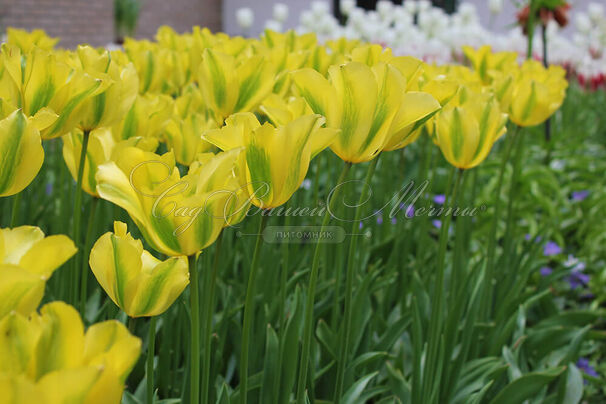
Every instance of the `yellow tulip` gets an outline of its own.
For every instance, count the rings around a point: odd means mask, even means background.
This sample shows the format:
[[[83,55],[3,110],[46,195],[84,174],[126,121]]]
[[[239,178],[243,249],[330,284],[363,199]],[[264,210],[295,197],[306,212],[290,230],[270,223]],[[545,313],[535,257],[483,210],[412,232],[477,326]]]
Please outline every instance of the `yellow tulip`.
[[[198,82],[206,102],[215,115],[217,122],[221,122],[232,113],[253,111],[264,98],[271,93],[274,83],[275,71],[273,66],[266,59],[259,55],[238,58],[212,49],[205,49],[198,76]]]
[[[87,99],[103,91],[108,84],[107,78],[99,78],[93,77],[76,68],[69,66],[57,52],[51,53],[35,47],[30,53],[25,54],[17,47],[3,44],[0,54],[0,97],[14,106],[19,107],[26,116],[31,117],[41,133],[43,140],[58,137],[72,130],[76,123],[71,118],[75,110]]]
[[[75,110],[70,119],[75,121],[77,127],[84,131],[90,132],[96,128],[110,126],[120,121],[130,109],[135,100],[139,83],[136,70],[132,64],[122,65],[112,58],[108,51],[99,51],[88,46],[79,46],[72,62],[75,66],[80,68],[88,75],[103,80],[107,85],[102,91],[83,101]]]
[[[19,47],[23,53],[29,53],[34,47],[49,51],[53,49],[55,45],[59,42],[59,38],[52,38],[47,35],[45,31],[38,29],[28,32],[29,31],[9,27],[7,30],[7,43]]]
[[[13,195],[18,193],[30,184],[38,173],[42,165],[44,158],[44,151],[41,144],[40,134],[33,122],[29,121],[21,111],[15,111],[0,121],[0,151],[2,158],[0,161],[0,197]]]
[[[96,176],[98,193],[103,198],[125,209],[135,222],[149,244],[158,251],[168,255],[192,255],[213,243],[224,226],[234,223],[230,220],[249,206],[234,206],[240,199],[238,195],[243,191],[234,171],[235,163],[241,150],[213,155],[204,154],[199,157],[200,163],[191,165],[188,174],[181,177],[172,151],[161,156],[132,147],[117,150],[113,160],[100,166]]]
[[[489,84],[495,75],[499,73],[511,71],[517,69],[517,62],[518,54],[515,52],[492,52],[490,45],[484,45],[476,50],[470,46],[463,46],[463,51],[465,55],[471,63],[475,71],[479,76],[484,84]]]
[[[418,112],[409,105],[401,103],[406,89],[406,80],[396,67],[381,62],[371,67],[358,62],[351,62],[340,66],[332,66],[329,70],[330,81],[312,69],[302,69],[293,73],[293,80],[298,94],[304,98],[315,113],[326,117],[328,127],[341,130],[331,148],[344,161],[355,163],[369,161],[381,152],[394,133],[408,122],[421,119],[429,113],[425,102]],[[391,129],[397,115],[397,124]]]
[[[178,51],[164,47],[157,43],[153,43],[146,40],[135,40],[128,37],[124,44],[124,49],[129,59],[134,65],[140,79],[139,86],[139,91],[141,94],[150,93],[160,93],[174,95],[179,94],[179,90],[189,82],[191,81],[192,75],[190,69],[189,54],[183,51]]]
[[[148,151],[156,151],[159,142],[154,138],[132,137],[121,141],[117,141],[110,128],[101,128],[91,131],[88,143],[83,174],[82,189],[92,196],[99,197],[96,189],[97,183],[95,177],[97,170],[100,165],[110,161],[112,154],[121,148],[130,147],[136,147]],[[63,154],[64,160],[74,180],[77,180],[80,161],[80,157],[83,139],[83,134],[81,130],[75,129],[70,133],[62,137],[63,145]]]
[[[123,119],[112,127],[112,131],[113,135],[116,140],[123,140],[135,137],[152,138],[160,138],[171,116],[171,112],[174,102],[172,98],[168,96],[159,94],[158,95],[146,94],[137,96],[132,106]]]
[[[189,166],[195,161],[197,155],[204,152],[210,151],[212,145],[202,139],[201,135],[205,130],[216,128],[217,124],[212,119],[207,117],[205,113],[201,93],[195,88],[190,87],[186,89],[185,93],[174,102],[174,112],[172,117],[167,123],[163,134],[163,138],[167,144],[167,148],[173,150],[178,163]]]
[[[484,93],[476,93],[462,86],[456,96],[435,116],[436,141],[447,161],[454,166],[461,169],[469,169],[481,163],[488,155],[494,143],[505,133],[507,116],[501,112],[497,100],[491,95]]]
[[[15,310],[25,315],[29,314],[38,307],[44,291],[45,282],[52,276],[53,272],[74,255],[77,249],[69,238],[63,235],[57,235],[46,237],[39,228],[31,226],[23,226],[12,229],[0,229],[0,318],[9,312]]]
[[[138,358],[141,344],[140,340],[129,333],[124,325],[116,321],[108,321],[91,326],[85,333],[83,324],[77,311],[72,307],[62,302],[53,302],[42,307],[39,316],[36,312],[28,318],[18,313],[10,313],[0,320],[0,387],[10,386],[3,398],[8,395],[15,403],[28,404],[32,402],[55,404],[82,403],[93,404],[120,403],[125,380]]]
[[[565,70],[559,66],[550,66],[546,68],[539,62],[532,60],[527,60],[521,67],[513,80],[510,106],[508,111],[511,120],[520,126],[535,126],[547,120],[561,105],[564,100],[568,83],[565,77]]]
[[[244,151],[239,161],[241,174],[245,176],[242,180],[248,190],[252,203],[261,208],[270,209],[284,204],[300,186],[306,176],[310,161],[316,155],[331,144],[337,134],[336,130],[321,128],[326,120],[319,115],[305,115],[277,128],[268,123],[261,125],[253,113],[241,113],[230,116],[226,121],[226,125],[220,129],[207,131],[202,137],[223,150],[236,150],[243,147]]]
[[[115,304],[131,317],[152,316],[160,315],[170,307],[189,283],[188,263],[186,257],[172,257],[164,261],[158,260],[145,250],[140,240],[136,240],[128,233],[126,224],[119,222],[114,222],[114,233],[106,233],[99,238],[91,250],[90,259],[90,266],[99,283]]]

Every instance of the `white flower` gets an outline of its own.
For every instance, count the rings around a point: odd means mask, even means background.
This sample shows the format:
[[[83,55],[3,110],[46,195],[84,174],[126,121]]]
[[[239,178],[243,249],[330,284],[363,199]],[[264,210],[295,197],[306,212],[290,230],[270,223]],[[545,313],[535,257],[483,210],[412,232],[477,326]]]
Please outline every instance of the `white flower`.
[[[312,12],[308,10],[306,10],[301,13],[300,20],[301,25],[309,29],[313,29],[315,26],[315,20],[314,16]]]
[[[503,9],[503,0],[488,0],[488,5],[489,9],[492,14],[496,15],[501,13]]]
[[[340,10],[343,15],[348,16],[355,7],[356,9],[356,1],[354,0],[341,0],[340,3]]]
[[[592,29],[592,24],[590,18],[584,13],[577,13],[575,17],[575,25],[578,31],[585,34],[589,33]]]
[[[587,11],[592,22],[597,23],[602,20],[604,19],[604,8],[602,4],[596,3],[590,3],[588,6]]]
[[[282,23],[278,21],[270,19],[271,20],[266,21],[265,26],[265,28],[270,30],[272,31],[281,32],[283,29]]]
[[[418,10],[417,3],[416,1],[411,0],[407,0],[403,2],[403,8],[410,14],[412,15],[416,14]]]
[[[247,7],[243,7],[236,10],[236,17],[237,23],[241,29],[247,30],[251,27],[254,21],[254,14],[251,9]]]
[[[376,9],[381,18],[386,21],[390,21],[393,17],[392,15],[392,11],[394,7],[392,2],[388,0],[379,0],[376,5]]]
[[[321,17],[330,13],[330,7],[328,2],[322,1],[317,0],[312,2],[311,6],[311,10],[315,17]]]
[[[289,12],[289,9],[287,5],[282,3],[276,3],[273,7],[273,19],[278,22],[283,23],[287,20]]]

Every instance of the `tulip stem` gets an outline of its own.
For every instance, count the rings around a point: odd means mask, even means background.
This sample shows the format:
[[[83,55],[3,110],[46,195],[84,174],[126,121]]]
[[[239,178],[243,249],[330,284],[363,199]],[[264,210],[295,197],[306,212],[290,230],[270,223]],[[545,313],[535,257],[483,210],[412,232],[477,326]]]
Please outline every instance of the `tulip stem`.
[[[305,403],[305,395],[306,379],[308,372],[308,367],[310,352],[313,323],[313,308],[318,275],[322,241],[317,241],[314,252],[305,308],[305,317],[303,342],[299,372],[297,387],[297,404]],[[330,220],[336,201],[343,184],[352,165],[351,163],[345,162],[333,193],[328,201],[327,206],[328,209],[324,216],[320,232],[323,233]]]
[[[82,258],[82,270],[80,304],[80,312],[84,315],[86,307],[87,299],[87,289],[88,273],[89,265],[87,259],[90,253],[90,252],[95,220],[96,210],[98,202],[98,198],[93,198],[91,202],[88,226],[86,235],[84,249],[85,247],[84,255]]]
[[[200,348],[199,307],[199,289],[197,265],[197,259],[196,254],[188,256],[190,276],[190,310],[191,328],[190,332],[191,336],[190,347],[190,368],[190,402],[193,404],[199,403],[200,379]]]
[[[426,363],[423,378],[423,392],[429,396],[431,384],[438,381],[435,376],[441,374],[441,368],[439,368],[438,350],[441,342],[443,341],[442,332],[444,307],[444,297],[445,259],[449,236],[449,230],[452,219],[452,213],[446,215],[441,225],[437,260],[437,272],[434,292],[435,296],[433,297],[428,335],[429,340]],[[464,174],[464,170],[453,167],[452,171],[450,175],[448,188],[449,192],[449,196],[444,204],[445,207],[454,206],[457,200],[458,190]],[[457,171],[456,180],[451,188],[455,171]]]
[[[505,149],[502,155],[497,181],[496,188],[494,192],[495,198],[494,205],[494,209],[491,226],[490,235],[487,248],[486,263],[485,287],[483,295],[484,301],[482,305],[485,315],[484,319],[488,319],[492,311],[493,301],[493,277],[498,225],[500,217],[501,199],[501,193],[505,170],[510,157],[520,127],[516,125],[515,131],[506,137]]]
[[[18,221],[20,202],[21,196],[21,192],[20,192],[13,196],[13,202],[11,216],[10,228],[14,228],[17,224],[17,219]]]
[[[149,328],[147,358],[146,365],[147,387],[147,403],[152,404],[154,396],[154,363],[155,343],[156,321],[156,317],[152,316],[150,319]]]
[[[245,301],[242,337],[241,355],[240,362],[240,404],[246,404],[247,400],[248,384],[248,367],[250,340],[251,329],[254,313],[254,304],[255,286],[257,275],[262,238],[262,234],[269,216],[262,212],[259,225],[249,276]]]
[[[346,371],[349,354],[351,335],[352,309],[353,291],[353,283],[355,276],[355,259],[358,237],[354,235],[358,229],[364,203],[368,197],[368,193],[373,175],[380,157],[380,153],[375,159],[370,162],[358,203],[355,210],[354,219],[352,226],[346,272],[344,306],[344,324],[341,331],[340,340],[341,340],[337,366],[337,376],[335,386],[334,404],[338,404],[342,397]]]
[[[201,397],[203,402],[211,402],[209,395],[210,376],[211,360],[212,356],[211,349],[212,325],[212,321],[214,309],[214,305],[216,282],[223,236],[223,232],[221,232],[218,237],[215,244],[215,252],[212,270],[208,286],[204,289],[207,291],[204,317],[205,325],[205,331],[203,343],[204,343],[203,349],[204,355],[203,364]]]
[[[79,269],[78,264],[80,263],[81,255],[80,235],[82,195],[82,184],[84,168],[85,163],[90,131],[86,130],[83,133],[83,138],[81,146],[81,150],[78,169],[77,184],[75,192],[73,226],[72,238],[78,249],[73,261],[73,268],[72,272],[73,276],[72,281],[73,286],[72,297],[72,301],[76,302],[78,298],[78,281]]]

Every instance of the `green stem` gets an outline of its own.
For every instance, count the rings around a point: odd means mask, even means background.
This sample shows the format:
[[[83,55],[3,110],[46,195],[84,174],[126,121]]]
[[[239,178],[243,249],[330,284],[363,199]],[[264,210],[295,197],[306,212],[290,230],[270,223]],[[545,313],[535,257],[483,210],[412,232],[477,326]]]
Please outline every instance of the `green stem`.
[[[148,341],[148,348],[146,365],[147,387],[147,404],[153,404],[154,388],[154,363],[155,343],[156,321],[156,317],[152,316],[150,319]]]
[[[335,404],[340,402],[343,390],[345,375],[349,353],[349,349],[351,333],[353,289],[353,281],[355,277],[355,267],[354,262],[358,237],[353,235],[358,227],[360,221],[362,210],[362,206],[367,197],[370,183],[378,162],[380,154],[375,159],[370,162],[361,194],[355,210],[354,219],[352,226],[346,271],[344,313],[344,323],[340,337],[341,341],[337,365],[337,374],[334,399]]]
[[[190,307],[191,325],[190,336],[191,334],[190,349],[190,403],[195,404],[199,403],[200,377],[200,348],[199,305],[199,286],[197,266],[197,258],[195,254],[188,257],[190,277]]]
[[[81,209],[83,192],[82,189],[82,183],[87,150],[90,132],[85,130],[83,133],[83,137],[78,168],[77,183],[75,193],[74,208],[73,221],[72,238],[78,249],[76,256],[73,261],[72,276],[73,274],[72,285],[73,283],[72,300],[73,302],[77,301],[78,295],[78,285],[79,265],[81,258],[80,227],[82,214]]]
[[[299,373],[297,387],[297,403],[301,404],[305,402],[305,391],[311,345],[313,322],[313,308],[318,276],[322,242],[317,241],[314,252],[305,308],[305,316],[303,342],[301,356],[301,360],[299,364]],[[320,233],[322,233],[330,221],[331,215],[336,201],[343,184],[352,165],[351,163],[345,162],[338,180],[336,188],[327,205],[328,209],[323,218]]]
[[[215,253],[212,270],[209,283],[205,289],[207,293],[206,294],[205,311],[204,316],[205,324],[204,331],[205,329],[204,340],[204,355],[202,377],[202,384],[201,397],[204,402],[210,402],[209,392],[210,380],[210,372],[212,355],[211,351],[212,329],[212,321],[214,310],[214,305],[216,282],[218,271],[219,261],[223,237],[223,232],[221,232],[218,237],[215,244]]]
[[[439,378],[434,377],[442,371],[436,367],[437,362],[438,350],[441,342],[443,343],[441,334],[442,330],[442,322],[444,311],[444,288],[445,266],[445,259],[449,236],[449,229],[452,218],[452,214],[448,214],[442,222],[439,243],[437,267],[437,276],[435,284],[435,296],[432,303],[431,314],[428,336],[429,337],[427,360],[423,380],[423,389],[426,397],[433,396],[429,388],[431,383],[439,383]],[[463,176],[464,170],[457,170],[457,177],[453,187],[444,205],[446,207],[450,206],[451,202],[457,200],[458,189]],[[452,181],[453,175],[456,168],[453,167],[449,181],[449,191]]]
[[[495,197],[493,214],[490,233],[490,237],[488,243],[486,259],[486,272],[482,306],[484,311],[484,318],[486,321],[492,310],[492,296],[494,265],[498,227],[501,211],[501,193],[504,175],[507,163],[510,158],[511,152],[516,139],[520,127],[516,126],[515,132],[506,137],[506,142],[499,169],[496,187],[494,193]]]
[[[95,220],[96,210],[98,202],[98,198],[93,198],[91,202],[88,226],[84,246],[85,250],[83,255],[81,264],[82,272],[81,284],[80,309],[81,314],[84,315],[87,301],[87,284],[89,273],[88,274],[89,266],[87,258],[89,257],[90,252]]]
[[[269,216],[262,214],[260,219],[256,242],[251,265],[248,282],[244,310],[244,314],[241,351],[240,366],[240,404],[246,404],[247,400],[248,386],[248,367],[250,344],[250,339],[251,329],[254,313],[254,305],[255,285],[257,276],[259,259],[262,240],[262,234]]]
[[[10,227],[12,228],[16,227],[18,219],[19,213],[19,209],[21,196],[21,192],[15,195],[14,194],[13,201],[11,218]]]

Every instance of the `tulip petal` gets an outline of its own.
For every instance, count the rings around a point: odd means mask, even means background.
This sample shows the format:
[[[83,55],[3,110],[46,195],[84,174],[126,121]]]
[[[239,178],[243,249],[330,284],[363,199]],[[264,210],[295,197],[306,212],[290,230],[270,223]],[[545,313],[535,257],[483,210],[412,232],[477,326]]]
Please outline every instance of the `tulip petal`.
[[[2,151],[2,158],[0,161],[0,197],[13,195],[19,192],[29,185],[36,176],[41,168],[44,157],[44,151],[42,147],[39,133],[34,124],[28,121],[24,114],[20,111],[16,111],[0,122],[0,151]]]
[[[0,318],[14,310],[24,315],[28,315],[37,308],[43,296],[45,284],[44,280],[39,276],[31,273],[15,265],[4,264],[0,264]]]
[[[42,276],[47,279],[51,276],[53,272],[73,256],[77,250],[72,240],[63,235],[56,235],[47,237],[35,243],[31,248],[20,260],[19,265],[31,272]]]

